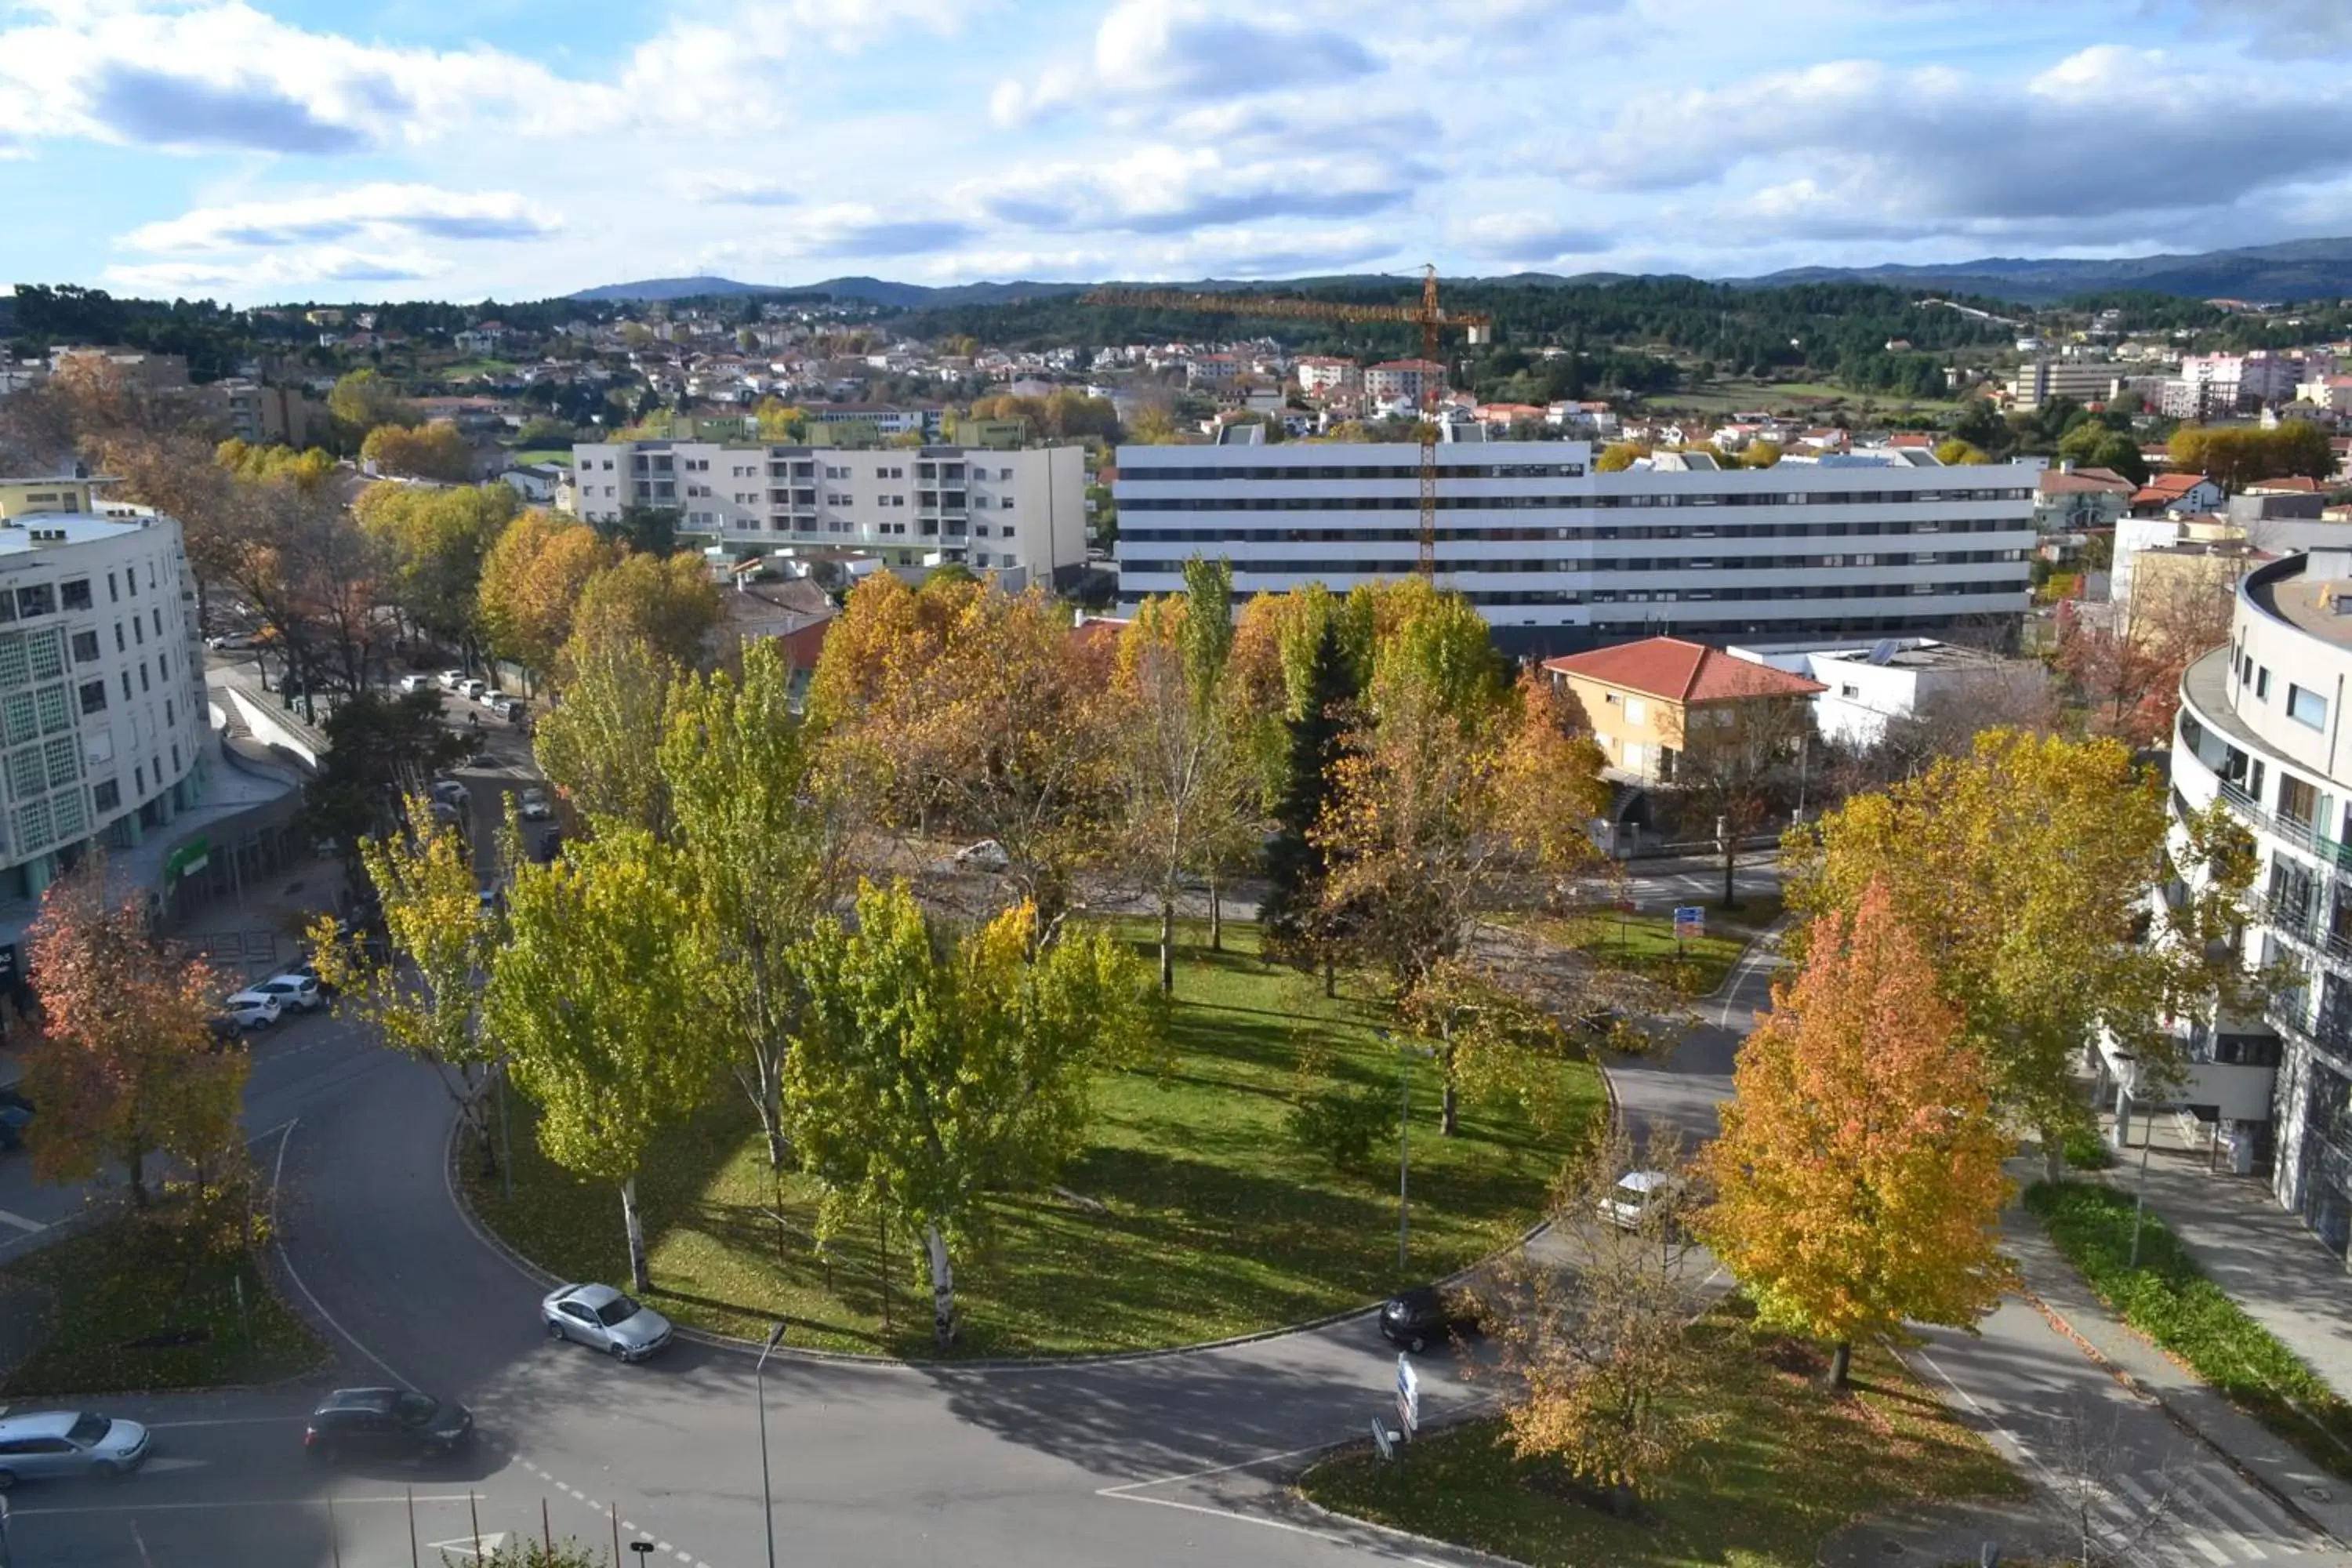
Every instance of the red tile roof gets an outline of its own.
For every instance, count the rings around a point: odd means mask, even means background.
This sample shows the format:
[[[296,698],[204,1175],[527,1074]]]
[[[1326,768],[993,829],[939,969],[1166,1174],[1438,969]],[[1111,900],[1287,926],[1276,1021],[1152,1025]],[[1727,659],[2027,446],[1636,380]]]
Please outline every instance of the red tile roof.
[[[1688,703],[1770,696],[1806,696],[1828,689],[1822,683],[1678,638],[1659,637],[1544,661],[1544,668],[1657,698]]]
[[[2245,486],[2246,494],[2319,493],[2322,488],[2316,480],[2305,476],[2289,476],[2260,479]]]

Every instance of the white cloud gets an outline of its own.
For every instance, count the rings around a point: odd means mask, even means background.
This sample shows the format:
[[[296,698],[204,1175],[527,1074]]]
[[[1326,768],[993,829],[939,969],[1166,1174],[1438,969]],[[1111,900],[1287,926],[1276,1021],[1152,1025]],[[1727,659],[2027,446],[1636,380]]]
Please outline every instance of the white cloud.
[[[2254,54],[2279,59],[2297,59],[2352,53],[2352,8],[2339,0],[2194,0],[2200,18],[2210,30],[2243,35]]]
[[[238,203],[196,209],[173,219],[141,226],[120,241],[128,248],[153,252],[199,252],[242,248],[320,245],[364,237],[382,241],[405,237],[450,240],[541,239],[557,233],[562,226],[554,214],[511,192],[460,193],[421,184],[374,184],[322,195]]]
[[[688,200],[700,205],[772,206],[796,205],[802,198],[796,187],[773,178],[740,171],[698,170],[681,173],[673,179],[671,187]]]
[[[1031,81],[1007,79],[996,86],[989,107],[996,124],[1009,127],[1087,100],[1130,106],[1239,98],[1262,92],[1353,80],[1381,72],[1385,62],[1350,28],[1312,26],[1258,6],[1241,6],[1207,0],[1122,0],[1108,12],[1096,32],[1090,62],[1066,61],[1048,66]]]
[[[1564,221],[1546,214],[1532,212],[1503,212],[1479,215],[1457,226],[1456,237],[1465,252],[1482,258],[1529,266],[1544,265],[1572,258],[1587,258],[1609,251],[1612,243],[1611,237],[1598,229]]]
[[[1289,216],[1346,219],[1391,208],[1411,200],[1414,178],[1427,174],[1385,158],[1307,153],[1262,162],[1231,163],[1213,148],[1150,145],[1108,161],[1056,163],[966,184],[956,195],[990,219],[1028,227],[1058,230],[1105,229],[1160,233]]]
[[[280,250],[246,258],[121,264],[108,267],[103,274],[110,286],[131,293],[176,296],[214,292],[244,299],[283,297],[287,291],[323,286],[423,282],[447,276],[451,269],[446,259],[420,252],[362,252],[336,245]],[[382,291],[372,288],[362,291],[371,298]]]

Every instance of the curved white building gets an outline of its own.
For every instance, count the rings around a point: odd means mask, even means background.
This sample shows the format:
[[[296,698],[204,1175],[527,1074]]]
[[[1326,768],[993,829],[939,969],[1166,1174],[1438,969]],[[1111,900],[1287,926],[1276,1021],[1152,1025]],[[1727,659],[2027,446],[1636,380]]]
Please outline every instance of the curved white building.
[[[2184,1101],[2216,1115],[2244,1166],[2269,1160],[2274,1194],[2340,1254],[2352,1243],[2352,736],[2347,725],[2352,679],[2352,550],[2294,555],[2250,573],[2239,584],[2231,642],[2193,663],[2184,675],[2172,756],[2173,809],[2179,816],[2222,800],[2255,835],[2261,863],[2246,953],[2294,977],[2271,993],[2259,1020],[2227,1017],[2191,1030],[2192,1077]]]

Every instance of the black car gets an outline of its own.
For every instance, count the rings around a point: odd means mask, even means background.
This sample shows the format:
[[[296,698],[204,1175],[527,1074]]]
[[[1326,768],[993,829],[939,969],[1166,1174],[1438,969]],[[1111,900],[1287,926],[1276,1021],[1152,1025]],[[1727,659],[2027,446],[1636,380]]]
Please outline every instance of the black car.
[[[376,1387],[336,1390],[328,1395],[310,1417],[304,1437],[305,1452],[314,1460],[333,1465],[347,1458],[429,1458],[446,1455],[468,1444],[473,1435],[473,1418],[467,1407],[412,1390]]]
[[[1434,1284],[1412,1288],[1388,1300],[1380,1312],[1380,1331],[1385,1339],[1416,1353],[1461,1331],[1474,1331],[1478,1325],[1477,1302],[1465,1292],[1444,1289]]]
[[[35,1108],[32,1101],[14,1088],[0,1088],[0,1150],[13,1150],[21,1146],[25,1130],[34,1119]]]

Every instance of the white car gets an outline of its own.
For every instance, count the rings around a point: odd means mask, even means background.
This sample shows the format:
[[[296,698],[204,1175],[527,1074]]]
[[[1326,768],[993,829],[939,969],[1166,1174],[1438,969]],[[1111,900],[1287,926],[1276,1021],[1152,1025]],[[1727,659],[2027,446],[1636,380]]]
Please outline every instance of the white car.
[[[523,789],[519,795],[519,816],[522,821],[537,822],[550,820],[553,815],[551,802],[545,789],[533,784]]]
[[[259,983],[248,988],[252,993],[275,998],[282,1008],[309,1013],[323,1006],[326,999],[318,981],[313,976],[287,973]]]
[[[985,839],[956,851],[952,861],[958,866],[990,871],[1003,871],[1009,866],[1009,858],[999,840]]]
[[[446,669],[439,673],[438,683],[445,689],[455,690],[460,688],[467,679],[462,669]]]
[[[413,674],[402,677],[398,684],[398,689],[404,695],[431,689],[435,686],[434,678]]]
[[[1609,1194],[1597,1202],[1600,1217],[1621,1230],[1641,1230],[1654,1215],[1669,1215],[1682,1197],[1682,1184],[1666,1173],[1641,1169],[1622,1174]]]
[[[86,1411],[28,1412],[0,1417],[0,1491],[23,1479],[61,1478],[110,1479],[137,1468],[148,1456],[152,1441],[149,1430],[139,1423],[110,1418]]]
[[[495,710],[499,704],[511,700],[506,694],[494,689],[486,689],[475,694],[474,700],[482,707]]]
[[[283,1006],[278,997],[255,990],[246,990],[231,994],[225,1003],[224,1015],[239,1027],[247,1030],[257,1030],[275,1025],[282,1016]]]
[[[456,689],[458,694],[470,700],[478,700],[489,689],[488,683],[478,679],[460,680]]]
[[[470,800],[469,793],[463,784],[456,780],[442,779],[433,781],[430,786],[430,797],[436,803],[460,808],[467,806]]]

